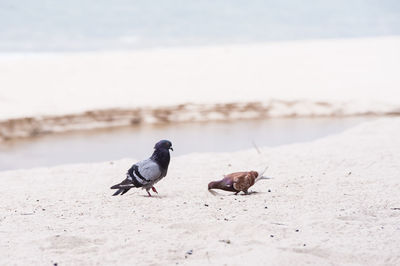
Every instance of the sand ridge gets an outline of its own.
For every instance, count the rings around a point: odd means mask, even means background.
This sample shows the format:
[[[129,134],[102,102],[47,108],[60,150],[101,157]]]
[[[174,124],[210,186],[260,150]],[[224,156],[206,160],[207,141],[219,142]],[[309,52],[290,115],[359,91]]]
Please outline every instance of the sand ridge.
[[[28,117],[11,119],[0,121],[0,142],[15,139],[32,137],[40,135],[65,132],[77,130],[86,130],[148,124],[168,124],[175,123],[221,121],[225,122],[230,121],[253,119],[263,119],[279,117],[283,118],[294,117],[338,117],[361,116],[400,116],[400,108],[396,105],[383,105],[361,109],[354,108],[353,103],[331,102],[293,101],[284,101],[272,100],[265,102],[230,103],[212,104],[180,104],[175,106],[153,107],[143,107],[131,109],[117,109],[94,110],[81,113],[58,115],[51,115],[36,117]]]

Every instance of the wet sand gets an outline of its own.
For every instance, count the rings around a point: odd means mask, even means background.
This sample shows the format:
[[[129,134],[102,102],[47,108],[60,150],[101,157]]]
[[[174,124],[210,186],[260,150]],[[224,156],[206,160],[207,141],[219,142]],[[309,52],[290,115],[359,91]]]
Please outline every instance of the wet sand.
[[[142,125],[82,131],[76,131],[45,135],[28,138],[12,140],[0,143],[0,170],[23,169],[45,166],[52,166],[62,164],[95,162],[115,160],[126,158],[143,158],[149,155],[152,145],[160,139],[169,139],[173,142],[175,147],[174,156],[203,152],[231,152],[240,150],[265,146],[271,147],[298,142],[309,141],[340,132],[359,123],[378,118],[368,117],[323,118],[275,118],[259,120],[245,120],[230,122],[178,123],[169,123],[161,125]]]

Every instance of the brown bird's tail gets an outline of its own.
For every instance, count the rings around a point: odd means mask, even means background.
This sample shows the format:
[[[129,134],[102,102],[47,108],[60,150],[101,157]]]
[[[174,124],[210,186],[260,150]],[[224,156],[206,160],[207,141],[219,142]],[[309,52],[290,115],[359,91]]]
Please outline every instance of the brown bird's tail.
[[[256,177],[255,181],[256,182],[262,179],[272,179],[272,177],[263,176],[266,171],[269,167],[270,166],[266,166],[264,170],[261,172],[261,171],[256,173],[258,173],[257,179]]]

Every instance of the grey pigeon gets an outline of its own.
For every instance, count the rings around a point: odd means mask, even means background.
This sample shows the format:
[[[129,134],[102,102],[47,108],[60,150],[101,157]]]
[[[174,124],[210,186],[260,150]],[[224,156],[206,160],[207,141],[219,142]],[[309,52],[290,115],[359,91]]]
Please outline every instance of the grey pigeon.
[[[135,164],[128,170],[126,178],[122,182],[111,187],[111,189],[119,189],[112,196],[122,195],[129,191],[130,189],[135,187],[137,188],[142,187],[142,189],[146,189],[147,193],[151,197],[149,190],[152,189],[156,193],[158,193],[154,186],[154,184],[161,180],[162,178],[166,176],[170,160],[170,155],[169,150],[173,150],[171,141],[165,140],[161,140],[155,144],[154,151],[151,157],[145,160],[140,161]]]

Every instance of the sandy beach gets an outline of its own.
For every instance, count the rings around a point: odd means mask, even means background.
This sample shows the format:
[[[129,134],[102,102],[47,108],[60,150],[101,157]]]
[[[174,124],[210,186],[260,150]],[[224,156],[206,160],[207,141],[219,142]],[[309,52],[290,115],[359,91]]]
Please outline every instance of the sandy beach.
[[[109,187],[122,179],[128,167],[139,158],[128,158],[119,161],[0,172],[1,187],[0,244],[0,265],[50,265],[56,263],[60,265],[226,265],[289,265],[295,262],[299,265],[399,265],[400,227],[399,166],[400,142],[398,136],[400,129],[400,118],[385,118],[363,124],[339,134],[314,141],[272,148],[261,148],[261,155],[254,149],[231,153],[191,154],[172,158],[168,175],[157,186],[160,195],[149,198],[143,190],[136,190],[119,197],[112,197]],[[224,174],[239,170],[263,169],[266,165],[270,166],[266,174],[275,178],[258,182],[251,190],[255,192],[247,196],[220,191],[216,197],[207,191],[207,182],[220,178]]]

